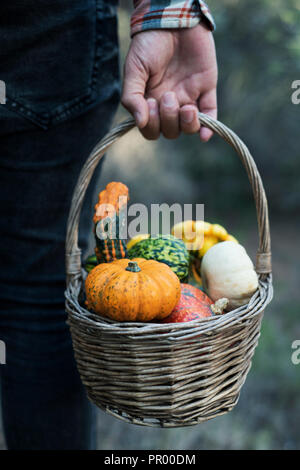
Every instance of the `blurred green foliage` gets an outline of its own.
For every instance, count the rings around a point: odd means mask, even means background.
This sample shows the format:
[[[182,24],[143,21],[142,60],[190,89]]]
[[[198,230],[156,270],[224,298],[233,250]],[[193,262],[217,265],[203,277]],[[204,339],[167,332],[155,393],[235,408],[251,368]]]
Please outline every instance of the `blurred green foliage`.
[[[261,173],[269,200],[270,209],[273,213],[284,212],[294,212],[300,208],[299,176],[300,172],[300,148],[299,141],[300,105],[293,105],[291,99],[292,92],[291,85],[294,80],[300,79],[300,5],[299,0],[231,0],[209,0],[208,3],[216,20],[217,28],[214,34],[216,45],[219,69],[218,99],[219,111],[219,119],[234,130],[248,145]],[[195,194],[195,201],[205,201],[214,213],[252,207],[253,203],[247,177],[234,152],[219,137],[214,137],[210,143],[201,146],[197,137],[183,136],[175,142],[163,140],[160,151],[182,155],[180,170],[193,182],[199,182],[199,192]],[[131,2],[125,1],[125,6],[129,6]]]
[[[298,0],[238,0],[223,0],[222,2],[211,0],[209,4],[214,14],[217,25],[215,38],[219,69],[218,101],[219,109],[219,119],[234,130],[248,145],[261,173],[268,196],[271,212],[294,211],[300,208],[299,176],[300,172],[300,150],[299,139],[300,107],[291,103],[291,85],[293,81],[300,78],[300,37],[299,33],[300,15],[300,4]],[[216,136],[196,159],[199,146],[186,145],[186,138],[181,139],[182,148],[185,153],[186,169],[192,179],[198,179],[201,183],[201,193],[206,201],[212,199],[211,181],[220,196],[218,206],[221,209],[248,207],[252,202],[244,170],[236,161],[236,157]]]

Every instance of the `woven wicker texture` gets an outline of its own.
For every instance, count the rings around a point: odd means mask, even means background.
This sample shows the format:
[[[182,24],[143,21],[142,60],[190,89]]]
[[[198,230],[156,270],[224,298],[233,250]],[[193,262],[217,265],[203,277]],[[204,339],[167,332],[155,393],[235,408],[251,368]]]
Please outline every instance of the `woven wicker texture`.
[[[256,270],[259,276],[259,287],[248,304],[223,315],[190,322],[172,324],[115,322],[86,311],[82,299],[85,275],[81,267],[81,252],[78,246],[78,230],[80,213],[85,193],[97,164],[111,145],[136,125],[131,118],[117,126],[93,149],[82,170],[75,188],[68,221],[66,245],[66,270],[67,274],[66,305],[76,361],[81,378],[86,388],[89,399],[103,410],[125,421],[141,425],[171,427],[187,426],[199,423],[230,411],[237,403],[241,389],[251,365],[251,360],[258,341],[264,309],[272,298],[271,249],[267,201],[261,179],[254,161],[248,149],[238,136],[223,124],[199,112],[199,122],[218,134],[236,150],[247,172],[256,205],[259,239],[256,264]]]

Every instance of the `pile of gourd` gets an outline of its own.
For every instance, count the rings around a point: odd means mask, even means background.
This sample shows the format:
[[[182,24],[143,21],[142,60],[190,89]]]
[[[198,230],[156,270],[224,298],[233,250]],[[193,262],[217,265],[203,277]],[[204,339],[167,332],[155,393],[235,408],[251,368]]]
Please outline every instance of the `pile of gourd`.
[[[251,260],[242,245],[220,225],[201,221],[187,221],[174,225],[170,234],[152,237],[148,234],[139,235],[127,241],[117,236],[125,221],[122,210],[129,199],[127,186],[121,183],[111,182],[99,195],[93,220],[96,245],[95,254],[88,257],[85,263],[85,268],[88,273],[85,283],[86,305],[90,311],[117,321],[154,322],[184,322],[223,314],[242,305],[247,304],[258,287],[258,279]]]

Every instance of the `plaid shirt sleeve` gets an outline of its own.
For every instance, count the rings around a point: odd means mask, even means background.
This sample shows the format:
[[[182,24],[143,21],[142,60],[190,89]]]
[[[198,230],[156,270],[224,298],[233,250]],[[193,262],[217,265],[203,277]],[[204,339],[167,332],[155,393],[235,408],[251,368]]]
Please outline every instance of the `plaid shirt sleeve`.
[[[131,36],[141,31],[150,29],[181,28],[188,28],[198,25],[202,20],[212,32],[215,28],[214,20],[205,2],[201,0],[189,0],[185,1],[171,0],[134,0],[134,7],[135,9],[131,18]]]

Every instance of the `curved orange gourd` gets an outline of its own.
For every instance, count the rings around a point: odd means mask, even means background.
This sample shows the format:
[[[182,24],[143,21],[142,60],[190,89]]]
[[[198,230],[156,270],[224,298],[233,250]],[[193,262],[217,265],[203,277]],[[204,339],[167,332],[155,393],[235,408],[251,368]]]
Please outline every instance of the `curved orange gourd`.
[[[214,314],[211,309],[213,302],[204,292],[197,288],[191,285],[182,283],[181,286],[181,296],[179,301],[170,315],[163,320],[164,323],[174,323],[192,321],[192,320],[210,317]]]

